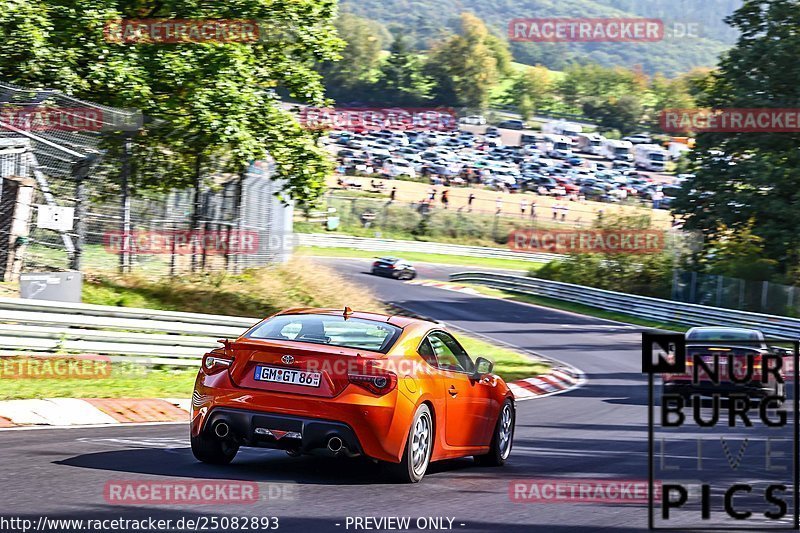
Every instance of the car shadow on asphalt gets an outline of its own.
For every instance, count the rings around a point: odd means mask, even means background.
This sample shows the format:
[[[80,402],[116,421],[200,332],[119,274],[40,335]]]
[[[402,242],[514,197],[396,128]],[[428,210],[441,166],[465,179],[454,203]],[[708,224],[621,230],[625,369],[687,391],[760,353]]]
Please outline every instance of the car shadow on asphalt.
[[[53,463],[67,466],[133,474],[144,474],[184,478],[243,480],[259,482],[288,482],[319,485],[369,485],[393,483],[389,474],[383,466],[363,458],[336,458],[307,455],[299,457],[290,457],[279,451],[254,448],[242,448],[236,458],[230,465],[219,466],[200,463],[193,457],[189,448],[138,448],[83,454]],[[493,469],[478,467],[471,458],[432,462],[426,475],[426,479],[439,475],[474,470],[476,474],[491,476]]]

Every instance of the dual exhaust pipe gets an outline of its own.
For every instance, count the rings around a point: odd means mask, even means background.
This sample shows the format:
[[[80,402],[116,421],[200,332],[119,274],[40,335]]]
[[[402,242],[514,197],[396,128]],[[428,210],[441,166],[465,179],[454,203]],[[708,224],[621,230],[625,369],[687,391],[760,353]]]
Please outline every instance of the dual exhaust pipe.
[[[340,437],[334,435],[329,438],[327,442],[327,449],[332,453],[337,454],[343,451],[347,455],[351,455],[351,453],[344,445],[344,443]],[[218,438],[223,439],[227,438],[230,434],[230,427],[226,422],[222,421],[215,424],[213,429],[214,433]]]

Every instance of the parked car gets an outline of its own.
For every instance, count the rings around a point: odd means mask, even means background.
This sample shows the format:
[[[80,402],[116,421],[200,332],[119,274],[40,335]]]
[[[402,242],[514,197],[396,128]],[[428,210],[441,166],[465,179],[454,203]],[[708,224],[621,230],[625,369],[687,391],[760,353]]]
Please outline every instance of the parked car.
[[[510,119],[502,122],[498,124],[498,127],[501,128],[519,130],[525,129],[525,123],[521,120],[514,119]]]
[[[459,122],[470,125],[486,125],[486,118],[481,115],[472,115],[461,118]]]

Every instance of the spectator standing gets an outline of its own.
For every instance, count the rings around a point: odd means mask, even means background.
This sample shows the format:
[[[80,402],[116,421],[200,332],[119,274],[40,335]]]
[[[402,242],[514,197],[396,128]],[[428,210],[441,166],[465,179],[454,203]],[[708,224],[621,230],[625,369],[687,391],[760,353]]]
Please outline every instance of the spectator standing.
[[[520,209],[521,217],[524,218],[525,216],[528,205],[528,201],[527,199],[523,197],[520,201]]]
[[[653,209],[659,209],[664,198],[664,194],[661,188],[659,186],[652,196],[653,204]]]
[[[471,212],[472,210],[472,205],[475,199],[475,195],[471,191],[468,197],[468,212]]]
[[[560,208],[560,206],[558,203],[554,203],[552,209],[552,220],[557,221],[558,216]]]
[[[446,189],[442,191],[441,197],[441,201],[444,209],[448,209],[449,201],[448,194],[448,190]]]
[[[498,196],[496,200],[496,214],[498,214],[498,215],[502,212],[503,202],[502,196]]]
[[[569,207],[566,204],[561,207],[561,223],[565,222],[569,211]]]
[[[390,202],[394,202],[396,198],[396,194],[397,190],[396,187],[392,187],[391,191],[390,192]]]

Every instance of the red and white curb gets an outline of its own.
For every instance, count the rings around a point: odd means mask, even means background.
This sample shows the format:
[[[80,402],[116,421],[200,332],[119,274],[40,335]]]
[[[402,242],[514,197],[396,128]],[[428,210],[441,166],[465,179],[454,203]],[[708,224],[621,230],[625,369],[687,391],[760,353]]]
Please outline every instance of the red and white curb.
[[[508,384],[516,400],[520,401],[550,396],[567,392],[579,387],[585,382],[585,378],[582,373],[574,369],[566,367],[558,367],[553,369],[547,374],[536,376],[515,381]]]
[[[412,280],[405,282],[409,284],[430,287],[476,295],[480,295],[480,293],[473,288],[452,283],[432,280],[426,280]]]
[[[179,422],[189,420],[190,399],[90,399],[52,398],[50,399],[32,399],[0,401],[0,429],[27,427],[65,427],[103,425],[113,425],[130,423]]]

